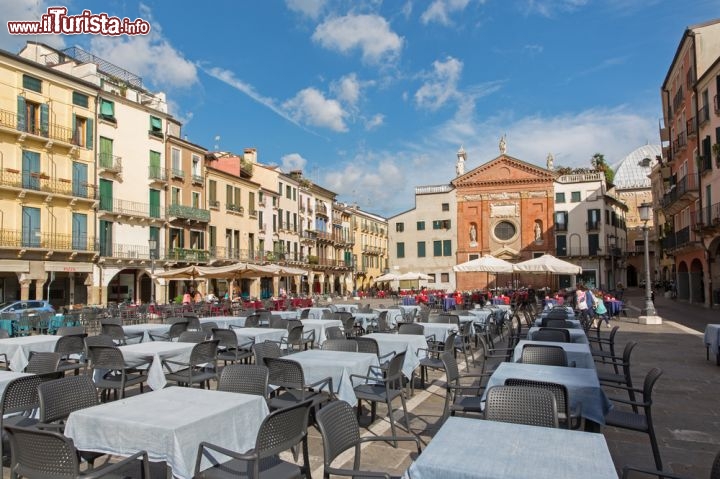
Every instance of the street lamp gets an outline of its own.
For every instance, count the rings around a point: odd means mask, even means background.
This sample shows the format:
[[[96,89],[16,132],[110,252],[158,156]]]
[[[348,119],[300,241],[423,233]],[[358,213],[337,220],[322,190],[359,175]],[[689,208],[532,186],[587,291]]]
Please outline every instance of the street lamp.
[[[609,243],[610,254],[611,262],[611,276],[608,282],[608,290],[614,290],[616,282],[615,279],[615,271],[614,273],[615,266],[614,255],[616,244],[617,237],[615,235],[611,235],[608,237]]]
[[[641,222],[643,220],[644,257],[645,261],[645,308],[641,311],[641,315],[648,317],[657,315],[653,304],[652,295],[650,271],[649,246],[649,228],[647,224],[650,219],[652,205],[649,203],[642,203],[638,208]]]
[[[149,251],[151,263],[151,304],[155,305],[155,282],[154,278],[155,270],[155,260],[157,244],[157,240],[155,238],[151,238],[148,240],[149,246]]]

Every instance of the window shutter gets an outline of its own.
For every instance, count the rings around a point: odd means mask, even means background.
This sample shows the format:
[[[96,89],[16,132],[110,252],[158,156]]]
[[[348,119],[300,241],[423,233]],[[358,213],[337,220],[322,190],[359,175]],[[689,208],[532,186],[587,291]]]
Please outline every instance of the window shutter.
[[[93,136],[94,138],[93,120],[89,118],[87,119],[86,120],[86,143],[85,145],[87,149],[92,149],[93,147]]]
[[[45,137],[49,137],[49,108],[48,104],[40,104],[40,119],[41,129],[40,134]]]
[[[21,131],[26,131],[26,107],[25,98],[21,96],[17,96],[17,129]]]
[[[79,146],[81,139],[77,137],[77,124],[76,115],[74,112],[72,115],[72,140],[74,144],[78,144]]]

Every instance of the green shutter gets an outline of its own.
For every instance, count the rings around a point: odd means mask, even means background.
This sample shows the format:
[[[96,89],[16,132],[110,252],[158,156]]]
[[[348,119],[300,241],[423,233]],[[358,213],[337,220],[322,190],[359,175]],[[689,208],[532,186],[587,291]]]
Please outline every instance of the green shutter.
[[[451,256],[452,254],[451,240],[444,240],[443,243],[443,256]]]
[[[93,120],[89,118],[87,119],[86,120],[86,143],[85,145],[87,149],[92,149],[93,147],[94,130],[93,125]]]
[[[156,131],[162,131],[162,124],[161,119],[153,116],[150,116],[150,124],[151,130]]]
[[[114,118],[114,103],[110,101],[103,99],[101,99],[101,105],[100,112],[101,116],[108,118]]]
[[[442,241],[437,240],[433,242],[433,256],[438,257],[442,256]]]
[[[21,96],[17,96],[17,129],[20,131],[26,131],[26,107],[25,98]]]
[[[23,74],[23,88],[31,90],[42,94],[42,81],[34,77]]]
[[[155,151],[150,151],[150,157],[149,155],[150,165],[150,178],[157,179],[161,178],[161,164],[160,166],[161,160],[160,153]]]
[[[101,167],[106,168],[112,168],[113,164],[113,160],[112,156],[113,150],[113,144],[112,140],[104,137],[99,137],[99,163]]]
[[[151,189],[149,193],[150,209],[150,216],[154,218],[160,218],[160,191],[158,190]]]
[[[40,104],[40,122],[41,126],[40,130],[40,134],[45,137],[48,137],[49,133],[49,108],[48,104]]]
[[[100,202],[100,209],[107,211],[113,211],[113,185],[112,181],[101,179],[99,180]]]
[[[87,95],[82,94],[78,92],[73,92],[72,97],[72,103],[75,105],[80,106],[86,108],[88,108],[89,104],[89,99]]]
[[[159,239],[160,233],[160,229],[159,227],[151,226],[149,229],[149,239],[154,240],[155,240],[156,244],[156,246],[153,257],[157,259],[159,258],[160,241]]]
[[[74,144],[79,145],[81,140],[81,139],[77,137],[77,120],[76,115],[74,112],[72,115],[72,139]]]

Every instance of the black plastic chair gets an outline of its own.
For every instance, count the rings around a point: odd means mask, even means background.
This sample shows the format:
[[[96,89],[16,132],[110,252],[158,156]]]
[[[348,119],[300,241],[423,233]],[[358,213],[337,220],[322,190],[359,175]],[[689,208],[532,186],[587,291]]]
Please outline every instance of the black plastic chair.
[[[56,380],[44,382],[38,385],[39,413],[39,420],[45,427],[55,423],[59,429],[63,429],[63,423],[72,412],[99,404],[96,387],[90,375],[66,376]]]
[[[200,343],[208,339],[207,337],[208,335],[205,331],[201,330],[186,330],[181,333],[178,337],[177,342],[196,343]]]
[[[634,408],[642,408],[643,412],[626,411],[616,407],[612,409],[605,417],[605,422],[606,426],[611,426],[634,431],[646,433],[649,437],[657,470],[662,470],[662,461],[657,440],[653,426],[651,410],[652,410],[652,392],[655,384],[664,371],[658,368],[653,368],[646,375],[642,389],[634,389],[634,393],[642,394],[642,401],[636,401],[610,397],[609,399],[615,402],[631,406]]]
[[[171,381],[183,386],[191,386],[195,384],[199,384],[203,387],[210,388],[210,380],[217,379],[217,351],[219,341],[215,339],[195,344],[191,352],[189,361],[187,363],[167,359],[162,361],[163,368],[166,372],[165,377],[167,381]],[[174,371],[172,370],[178,366],[182,369]]]
[[[194,478],[199,479],[210,479],[247,477],[275,479],[311,477],[307,437],[307,427],[311,401],[305,401],[287,408],[275,411],[264,419],[258,432],[255,447],[244,453],[235,452],[207,442],[201,442],[198,449]],[[281,460],[279,454],[298,445],[302,443],[303,462],[302,466]],[[232,458],[229,462],[219,463],[213,456],[213,451]],[[208,469],[200,471],[202,458],[207,456],[214,465]]]
[[[84,357],[85,349],[85,341],[86,334],[77,334],[61,336],[56,343],[54,352],[61,354],[60,362],[58,366],[58,370],[64,373],[73,370],[75,375],[79,374],[80,369],[85,369]]]
[[[397,438],[395,423],[393,416],[392,403],[398,396],[401,400],[407,431],[411,433],[409,418],[407,410],[403,385],[403,374],[402,369],[406,353],[402,352],[393,357],[390,361],[383,377],[379,378],[375,375],[371,375],[372,368],[367,375],[351,375],[350,379],[353,384],[355,379],[363,379],[365,383],[354,386],[354,390],[357,401],[357,412],[358,420],[362,412],[362,400],[371,403],[371,422],[374,422],[376,415],[376,406],[378,402],[383,402],[387,405],[392,437]],[[397,447],[396,440],[393,445]]]
[[[303,370],[300,364],[292,359],[284,358],[274,358],[266,357],[264,361],[269,370],[269,384],[278,387],[268,403],[271,410],[286,408],[302,402],[310,400],[313,410],[325,403],[335,399],[332,378],[327,376],[311,384],[306,383]],[[324,387],[328,391],[323,391]]]
[[[523,345],[521,358],[520,362],[527,364],[535,364],[551,366],[568,366],[567,354],[560,346],[541,345],[528,343]]]
[[[441,358],[441,354],[446,351],[453,352],[455,343],[456,333],[451,331],[447,336],[444,343],[429,343],[429,348],[425,349],[426,356],[420,359],[420,372],[421,386],[424,390],[427,376],[427,370],[430,369],[444,370],[444,365]],[[423,349],[421,347],[418,351],[418,355]]]
[[[358,352],[358,345],[357,341],[350,339],[327,339],[323,344],[321,348],[323,350],[333,351],[350,352]]]
[[[554,394],[547,390],[533,387],[515,386],[494,386],[487,389],[484,413],[486,420],[555,428],[559,427],[557,404]]]
[[[486,386],[484,379],[488,379],[491,375],[490,373],[480,373],[460,374],[456,360],[452,351],[446,351],[440,354],[446,374],[446,393],[443,417],[447,417],[448,413],[454,417],[457,413],[475,413],[482,414],[482,402],[481,393],[485,390]],[[472,383],[462,382],[467,379],[471,379]]]
[[[656,476],[661,479],[693,479],[686,476],[682,476],[671,472],[652,470],[625,465],[623,469],[622,479],[627,479],[636,477],[637,474]],[[709,479],[720,479],[720,451],[715,457],[711,469]],[[633,473],[632,477],[629,473]]]
[[[245,362],[249,362],[253,355],[252,348],[254,341],[250,340],[242,344],[239,343],[238,335],[231,329],[212,328],[212,337],[219,341],[218,348],[217,359],[223,361],[225,365],[229,362],[234,363],[241,361]]]
[[[97,370],[97,374],[93,374],[95,386],[101,390],[101,396],[107,398],[110,391],[114,392],[115,398],[119,397],[124,398],[126,388],[139,384],[141,394],[143,391],[143,383],[148,379],[144,370],[137,367],[149,365],[148,361],[143,361],[133,364],[126,363],[121,350],[114,346],[91,346],[89,349],[89,357],[93,370]]]
[[[62,357],[62,353],[50,352],[41,352],[31,351],[29,356],[28,363],[24,370],[25,373],[40,374],[50,373],[58,371],[58,368]]]
[[[569,394],[566,386],[562,384],[550,382],[516,378],[507,378],[504,384],[507,386],[524,386],[545,389],[551,392],[555,395],[558,412],[558,419],[560,424],[567,429],[579,429],[582,424],[582,419],[580,414],[581,404],[578,410],[571,411],[569,399]]]
[[[347,338],[345,333],[339,326],[333,326],[326,328],[325,332],[326,340],[342,340]]]
[[[398,334],[419,335],[424,335],[424,329],[422,324],[416,323],[403,323],[399,325]]]
[[[558,342],[571,343],[571,338],[570,333],[568,329],[560,328],[541,327],[533,334],[532,339],[535,341],[541,341]]]
[[[618,374],[602,371],[598,371],[598,378],[602,386],[607,386],[613,388],[619,388],[627,391],[630,401],[636,401],[635,392],[631,371],[631,365],[630,360],[632,352],[638,343],[635,341],[629,341],[624,348],[622,357],[613,357],[603,356],[602,362],[609,361],[616,370],[619,365],[622,369],[622,373]],[[638,412],[637,406],[633,406],[634,412]]]
[[[283,354],[282,350],[280,347],[278,342],[270,341],[266,341],[261,343],[256,343],[252,346],[252,350],[255,362],[255,364],[260,365],[266,365],[264,360],[266,357],[275,358],[280,358]]]
[[[151,331],[147,332],[152,341],[171,341],[178,338],[183,332],[187,330],[188,326],[188,322],[184,318],[180,318],[171,324],[169,329],[167,333],[160,333]]]
[[[232,364],[223,368],[218,381],[218,390],[222,391],[256,395],[267,397],[268,393],[269,375],[269,371],[267,367],[262,365],[238,364]]]
[[[416,436],[398,437],[375,436],[365,437],[360,436],[359,424],[352,406],[344,401],[335,401],[324,407],[316,413],[317,424],[323,438],[324,462],[324,478],[329,479],[331,474],[343,476],[362,477],[381,477],[390,478],[389,474],[360,470],[362,449],[361,445],[368,442],[383,441],[415,441],[418,456],[421,452],[420,440]],[[332,464],[339,455],[354,447],[353,469],[333,467]]]

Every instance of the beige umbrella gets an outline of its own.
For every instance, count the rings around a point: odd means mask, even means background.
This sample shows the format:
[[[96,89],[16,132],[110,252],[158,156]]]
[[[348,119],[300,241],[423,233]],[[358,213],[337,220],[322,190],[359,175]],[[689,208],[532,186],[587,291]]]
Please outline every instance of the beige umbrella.
[[[194,265],[181,268],[173,269],[166,271],[156,272],[154,276],[157,278],[172,279],[194,279],[200,276],[201,267]]]

